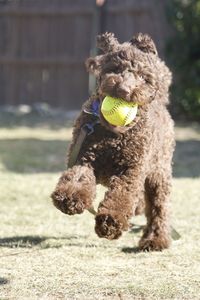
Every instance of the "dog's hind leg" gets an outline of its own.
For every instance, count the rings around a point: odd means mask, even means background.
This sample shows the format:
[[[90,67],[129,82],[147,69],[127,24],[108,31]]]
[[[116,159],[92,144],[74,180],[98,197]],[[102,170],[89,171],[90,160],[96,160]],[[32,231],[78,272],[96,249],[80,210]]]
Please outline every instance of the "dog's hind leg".
[[[55,206],[64,213],[71,215],[78,214],[82,213],[85,209],[89,209],[91,206],[96,194],[96,180],[92,168],[88,166],[76,165],[64,172],[60,178],[54,192],[52,193],[51,197]]]
[[[146,209],[147,225],[145,229],[142,237],[139,244],[140,249],[149,251],[154,250],[161,250],[170,246],[171,239],[170,236],[169,211],[169,202],[171,187],[171,175],[163,172],[150,174],[150,176],[146,180],[145,185],[147,194],[146,201]]]

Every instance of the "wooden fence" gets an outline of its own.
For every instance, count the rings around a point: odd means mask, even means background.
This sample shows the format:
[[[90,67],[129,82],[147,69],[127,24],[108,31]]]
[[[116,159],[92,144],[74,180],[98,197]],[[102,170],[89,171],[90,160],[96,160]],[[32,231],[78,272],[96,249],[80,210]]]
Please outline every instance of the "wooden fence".
[[[95,0],[0,0],[0,105],[17,105],[21,103],[31,104],[38,102],[46,102],[53,106],[76,110],[88,96],[88,75],[85,70],[84,62],[94,44],[94,35],[97,30],[114,32],[121,42],[130,38],[136,32],[147,32],[152,36],[157,44],[159,52],[163,55],[163,49],[168,30],[164,12],[166,0],[107,0],[105,5],[100,9],[96,9]],[[93,20],[99,15],[99,27]]]

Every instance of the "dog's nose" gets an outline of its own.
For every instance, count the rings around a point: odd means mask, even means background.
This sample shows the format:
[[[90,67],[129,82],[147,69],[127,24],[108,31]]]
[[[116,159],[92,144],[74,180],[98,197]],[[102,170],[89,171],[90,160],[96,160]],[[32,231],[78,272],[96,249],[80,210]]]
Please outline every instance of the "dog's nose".
[[[127,100],[128,100],[128,99],[130,95],[130,89],[129,91],[128,87],[119,86],[117,89],[117,94],[119,98],[123,98]]]

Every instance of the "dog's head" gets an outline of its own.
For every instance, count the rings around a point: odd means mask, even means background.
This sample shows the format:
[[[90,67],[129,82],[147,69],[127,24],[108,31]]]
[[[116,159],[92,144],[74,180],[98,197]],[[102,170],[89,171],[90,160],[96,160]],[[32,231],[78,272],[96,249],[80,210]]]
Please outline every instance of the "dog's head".
[[[98,93],[101,101],[106,95],[118,98],[122,98],[127,101],[132,102],[136,102],[140,105],[145,106],[152,102],[156,98],[160,98],[160,102],[166,104],[168,100],[168,89],[171,82],[171,73],[164,63],[159,59],[155,45],[151,38],[147,35],[139,34],[131,39],[130,41],[120,44],[112,33],[106,33],[97,37],[97,47],[103,51],[103,54],[95,57],[87,59],[86,64],[88,71],[93,73],[97,77]]]

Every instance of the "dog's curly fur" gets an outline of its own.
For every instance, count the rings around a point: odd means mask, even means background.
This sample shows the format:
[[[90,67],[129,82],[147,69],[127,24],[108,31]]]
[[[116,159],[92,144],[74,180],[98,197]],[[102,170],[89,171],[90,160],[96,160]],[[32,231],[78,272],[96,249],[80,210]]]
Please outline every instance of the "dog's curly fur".
[[[81,213],[90,207],[95,197],[95,185],[99,183],[105,185],[108,189],[103,200],[99,206],[96,221],[95,230],[99,237],[110,239],[117,239],[123,231],[129,229],[129,219],[136,214],[141,212],[145,202],[145,212],[147,219],[147,225],[139,244],[140,250],[161,250],[170,246],[169,207],[168,209],[171,187],[171,179],[172,175],[171,164],[174,147],[174,139],[173,122],[166,108],[169,98],[168,91],[171,80],[171,74],[165,63],[160,60],[154,43],[148,35],[139,34],[126,43],[120,44],[112,33],[106,33],[97,37],[97,46],[102,50],[103,54],[86,60],[87,70],[96,75],[98,85],[96,94],[86,101],[74,127],[73,138],[69,152],[69,156],[75,144],[81,128],[85,123],[91,122],[94,117],[84,112],[84,108],[88,108],[97,97],[101,102],[106,95],[139,103],[138,115],[132,123],[125,127],[113,126],[107,123],[101,114],[100,119],[100,124],[96,125],[94,133],[87,137],[81,149],[79,157],[79,163],[63,173],[52,196],[54,205],[63,212],[67,214]]]

